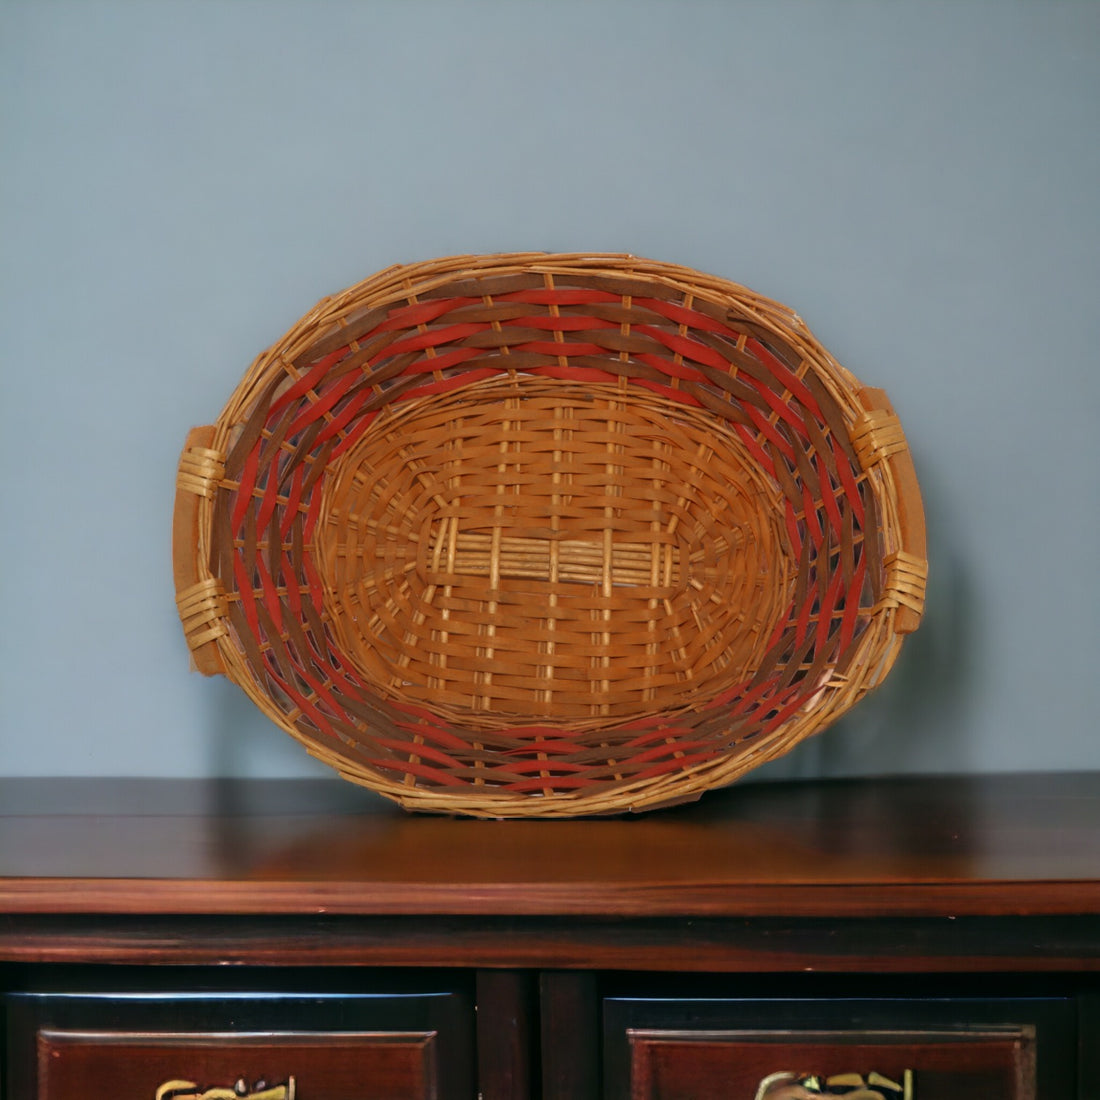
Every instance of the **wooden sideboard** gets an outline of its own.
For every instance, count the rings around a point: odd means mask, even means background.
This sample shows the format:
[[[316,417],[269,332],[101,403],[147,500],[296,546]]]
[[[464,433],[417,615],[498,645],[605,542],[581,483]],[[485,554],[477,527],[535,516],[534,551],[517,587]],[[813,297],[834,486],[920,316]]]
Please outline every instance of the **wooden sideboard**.
[[[1100,774],[1039,774],[782,783],[744,782],[691,805],[631,818],[498,822],[409,815],[366,791],[337,781],[0,780],[0,990],[3,1079],[9,1100],[218,1096],[219,1091],[302,1099],[579,1100],[754,1100],[764,1085],[832,1096],[853,1073],[891,1100],[907,1089],[914,1100],[1098,1100],[1100,1096]]]

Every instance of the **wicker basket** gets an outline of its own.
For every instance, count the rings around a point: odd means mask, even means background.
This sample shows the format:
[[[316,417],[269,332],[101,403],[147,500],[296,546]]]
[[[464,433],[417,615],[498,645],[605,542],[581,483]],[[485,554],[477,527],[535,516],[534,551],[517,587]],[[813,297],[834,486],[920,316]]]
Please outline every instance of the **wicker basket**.
[[[637,810],[689,800],[786,751],[832,721],[883,679],[922,612],[926,565],[923,513],[912,463],[898,420],[882,392],[861,388],[788,309],[728,282],[679,267],[617,255],[514,254],[455,258],[389,269],[320,304],[253,364],[215,425],[192,430],[181,458],[175,516],[175,575],[180,616],[198,669],[230,676],[266,714],[344,776],[416,809],[488,816],[564,816]]]

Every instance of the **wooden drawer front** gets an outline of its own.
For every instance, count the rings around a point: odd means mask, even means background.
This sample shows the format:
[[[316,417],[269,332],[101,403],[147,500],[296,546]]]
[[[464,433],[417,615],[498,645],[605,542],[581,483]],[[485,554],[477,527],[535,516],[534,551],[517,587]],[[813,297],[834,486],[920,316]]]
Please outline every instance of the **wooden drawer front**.
[[[853,1087],[860,1078],[870,1097],[903,1100],[1036,1100],[1033,1027],[961,1032],[823,1032],[819,1033],[631,1031],[629,1038],[631,1053],[631,1100],[721,1100],[781,1100]]]
[[[1076,1096],[1076,1008],[1072,1001],[1057,998],[983,1001],[957,1000],[700,1000],[610,999],[604,1003],[606,1096],[620,1100],[803,1100],[807,1097],[837,1095],[845,1083],[854,1088],[862,1077],[864,1100],[1066,1100]]]
[[[221,999],[209,1001],[182,996],[177,999],[39,995],[16,995],[9,999],[9,1100],[222,1100],[232,1094],[270,1100],[469,1100],[474,1095],[472,1011],[458,995],[443,996]]]
[[[83,1100],[87,1097],[139,1097],[151,1100],[193,1100],[216,1089],[258,1094],[262,1100],[309,1100],[310,1096],[333,1100],[428,1100],[436,1095],[437,1057],[434,1034],[309,1033],[148,1035],[102,1032],[41,1031],[37,1037],[38,1100]]]

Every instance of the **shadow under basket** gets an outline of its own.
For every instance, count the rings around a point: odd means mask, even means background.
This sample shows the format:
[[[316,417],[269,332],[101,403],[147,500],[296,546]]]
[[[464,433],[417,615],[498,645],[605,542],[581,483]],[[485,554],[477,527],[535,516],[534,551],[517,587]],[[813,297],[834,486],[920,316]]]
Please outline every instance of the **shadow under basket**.
[[[252,365],[215,424],[191,431],[180,462],[173,537],[179,614],[198,669],[231,677],[269,717],[342,775],[417,810],[499,817],[607,814],[674,804],[726,784],[828,725],[883,679],[922,613],[927,569],[923,513],[913,464],[898,420],[882,391],[864,388],[824,350],[793,311],[734,284],[681,267],[619,255],[513,254],[459,257],[388,269],[319,304]]]

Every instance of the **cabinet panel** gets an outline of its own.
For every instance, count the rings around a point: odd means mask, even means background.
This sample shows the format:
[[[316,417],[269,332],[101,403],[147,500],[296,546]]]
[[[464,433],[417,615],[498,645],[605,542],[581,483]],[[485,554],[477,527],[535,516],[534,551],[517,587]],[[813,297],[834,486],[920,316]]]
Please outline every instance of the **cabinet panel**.
[[[244,1034],[224,1033],[154,1034],[46,1030],[37,1033],[38,1100],[83,1100],[87,1098],[132,1096],[157,1100],[195,1100],[203,1094],[231,1091],[262,1094],[263,1100],[293,1100],[297,1097],[324,1096],[328,1100],[428,1100],[435,1095],[438,1054],[433,1033],[294,1033]]]
[[[1035,1100],[1034,1028],[1007,1028],[993,1030],[902,1032],[722,1032],[630,1031],[631,1100],[666,1100],[689,1097],[693,1100],[726,1100],[730,1097],[765,1100],[791,1100],[818,1092],[830,1095],[846,1088],[866,1090],[868,1100],[970,1100],[982,1096],[997,1100]]]
[[[9,1100],[115,1100],[122,1096],[143,1100],[176,1100],[257,1093],[265,1100],[304,1100],[321,1095],[330,1100],[469,1100],[474,1096],[474,1036],[472,1003],[462,994],[287,996],[268,995],[206,996],[183,992],[172,995],[15,994],[8,998]]]
[[[1059,998],[1006,1000],[784,999],[766,1000],[609,998],[604,1006],[606,1096],[641,1100],[793,1100],[861,1084],[870,1100],[1057,1100],[1074,1095],[1076,1084],[1076,1008],[1072,1001]]]

